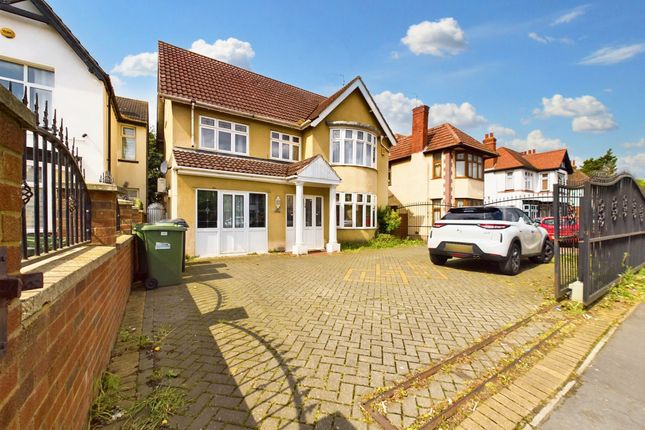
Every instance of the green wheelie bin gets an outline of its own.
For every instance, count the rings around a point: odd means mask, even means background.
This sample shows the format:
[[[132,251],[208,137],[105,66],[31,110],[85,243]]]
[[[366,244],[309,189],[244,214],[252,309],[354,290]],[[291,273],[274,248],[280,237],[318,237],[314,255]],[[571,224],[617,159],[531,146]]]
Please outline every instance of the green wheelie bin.
[[[139,238],[145,252],[145,261],[147,268],[147,274],[144,285],[148,289],[153,289],[159,286],[166,286],[180,284],[181,280],[184,255],[184,235],[188,227],[169,222],[161,222],[153,224],[140,224],[135,226],[134,231]]]

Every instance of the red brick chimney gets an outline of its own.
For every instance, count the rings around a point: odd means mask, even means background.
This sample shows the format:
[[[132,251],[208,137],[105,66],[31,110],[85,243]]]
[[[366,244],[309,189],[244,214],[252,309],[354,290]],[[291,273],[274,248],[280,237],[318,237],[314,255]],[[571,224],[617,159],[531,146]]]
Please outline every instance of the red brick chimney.
[[[426,104],[416,107],[412,111],[413,116],[412,123],[411,150],[414,153],[422,151],[426,145],[427,140],[428,118],[429,108]]]
[[[496,152],[496,143],[497,141],[492,131],[490,134],[486,134],[483,143],[486,148],[493,151],[494,152]]]

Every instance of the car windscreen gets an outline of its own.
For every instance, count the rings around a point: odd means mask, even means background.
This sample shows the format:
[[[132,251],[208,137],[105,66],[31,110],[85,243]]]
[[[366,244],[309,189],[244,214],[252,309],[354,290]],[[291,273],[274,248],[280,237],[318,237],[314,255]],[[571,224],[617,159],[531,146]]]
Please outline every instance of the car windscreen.
[[[497,208],[487,207],[466,207],[462,208],[452,208],[446,213],[442,219],[447,220],[503,220],[503,214],[501,210]]]

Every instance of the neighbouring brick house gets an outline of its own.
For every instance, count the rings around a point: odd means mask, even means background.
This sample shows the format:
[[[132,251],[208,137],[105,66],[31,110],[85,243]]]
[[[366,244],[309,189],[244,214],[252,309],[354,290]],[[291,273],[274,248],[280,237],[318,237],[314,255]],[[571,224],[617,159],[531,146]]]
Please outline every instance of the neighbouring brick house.
[[[447,206],[464,206],[482,204],[484,197],[484,161],[497,155],[494,148],[489,148],[458,128],[448,123],[428,128],[428,106],[423,105],[412,110],[412,134],[408,136],[397,135],[397,146],[392,149],[389,160],[389,177],[390,206],[399,206],[419,202],[432,204],[432,219],[423,222],[427,225],[441,217]]]

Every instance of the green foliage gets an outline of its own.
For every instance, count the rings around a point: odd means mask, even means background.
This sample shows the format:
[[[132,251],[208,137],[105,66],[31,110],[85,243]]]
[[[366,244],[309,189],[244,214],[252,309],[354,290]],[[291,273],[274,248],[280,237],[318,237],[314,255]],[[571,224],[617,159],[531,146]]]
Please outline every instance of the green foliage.
[[[355,251],[365,249],[378,249],[412,246],[418,246],[424,243],[422,240],[414,239],[404,239],[388,234],[379,234],[375,238],[365,242],[349,242],[341,244],[341,251]]]
[[[122,427],[123,429],[152,430],[168,425],[168,418],[183,411],[187,407],[186,389],[162,385],[157,385],[150,394],[143,399],[135,403],[127,412],[127,418]]]
[[[114,413],[117,412],[117,404],[121,398],[119,391],[121,383],[120,378],[116,375],[109,372],[105,372],[100,381],[97,381],[96,386],[97,394],[90,408],[90,426],[93,427],[109,423],[112,419]]]
[[[633,268],[627,267],[620,280],[617,284],[610,289],[607,295],[607,299],[613,302],[621,302],[631,304],[645,300],[645,269],[642,269],[638,272],[634,272]]]
[[[644,188],[645,188],[645,178],[639,178],[641,179],[636,179],[637,184],[641,187]]]
[[[157,147],[156,136],[154,132],[150,131],[148,134],[148,156],[147,187],[148,203],[152,203],[158,201],[157,190],[157,179],[163,176],[160,170],[160,166],[163,161],[163,155]]]
[[[389,207],[379,207],[377,213],[378,229],[379,233],[384,233],[388,234],[399,228],[401,223],[401,219],[398,213]]]
[[[584,173],[590,176],[612,176],[616,174],[617,170],[617,157],[613,153],[611,147],[603,156],[596,158],[590,158],[585,160],[580,170]]]

